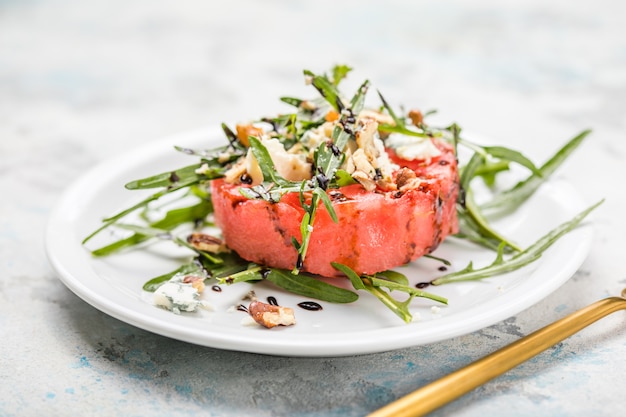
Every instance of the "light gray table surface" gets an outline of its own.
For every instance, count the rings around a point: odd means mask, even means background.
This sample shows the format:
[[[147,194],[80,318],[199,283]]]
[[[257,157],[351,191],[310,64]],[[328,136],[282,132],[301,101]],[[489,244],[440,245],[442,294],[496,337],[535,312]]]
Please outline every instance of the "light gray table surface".
[[[0,0],[0,416],[116,415],[121,416],[361,416],[596,300],[619,293],[626,284],[625,246],[626,114],[626,7],[619,1],[398,1],[147,1]],[[94,165],[164,136],[224,121],[249,119],[278,110],[277,96],[303,92],[302,68],[323,71],[338,62],[355,67],[355,77],[368,78],[395,102],[440,109],[439,116],[540,159],[584,128],[593,128],[592,135],[556,175],[575,185],[585,201],[607,200],[593,215],[594,235],[589,256],[570,280],[532,307],[486,329],[433,344],[372,354],[331,358],[297,358],[234,352],[193,345],[147,332],[110,317],[80,299],[64,286],[45,255],[44,232],[50,213],[67,186]],[[439,416],[622,416],[626,405],[626,316],[618,312],[434,413]]]

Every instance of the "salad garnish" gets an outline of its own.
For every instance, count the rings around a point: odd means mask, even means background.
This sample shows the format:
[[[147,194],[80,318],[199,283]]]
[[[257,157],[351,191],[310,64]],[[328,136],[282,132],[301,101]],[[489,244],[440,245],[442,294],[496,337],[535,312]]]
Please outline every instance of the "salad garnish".
[[[104,219],[101,226],[84,239],[83,245],[108,227],[127,231],[128,236],[90,251],[95,257],[107,256],[152,241],[167,240],[190,251],[189,261],[175,270],[151,279],[144,284],[143,289],[152,292],[171,279],[185,274],[198,276],[222,284],[268,281],[292,293],[333,303],[352,303],[359,298],[358,291],[365,291],[373,295],[404,321],[411,322],[410,303],[416,297],[427,298],[446,305],[447,299],[411,285],[405,275],[395,270],[360,275],[342,263],[332,263],[333,267],[347,277],[354,291],[328,283],[302,270],[319,206],[323,205],[333,220],[337,220],[329,195],[338,188],[349,184],[381,181],[385,174],[378,169],[373,178],[360,179],[341,168],[346,158],[346,147],[355,137],[357,115],[366,110],[365,101],[370,85],[369,81],[363,82],[348,100],[338,87],[352,69],[344,64],[332,68],[329,74],[304,71],[305,80],[319,93],[313,100],[282,96],[281,101],[293,107],[292,112],[258,120],[250,125],[246,142],[226,124],[221,124],[227,144],[210,150],[198,150],[176,146],[176,150],[200,161],[175,170],[132,181],[125,185],[128,190],[158,190],[132,206]],[[467,139],[457,124],[441,127],[433,126],[425,122],[434,111],[424,112],[413,111],[401,116],[378,91],[380,105],[374,111],[384,116],[378,126],[379,134],[413,138],[439,138],[453,144],[459,156],[461,149],[470,156],[459,163],[460,189],[456,205],[460,231],[450,238],[466,240],[493,251],[495,260],[485,267],[475,268],[471,261],[464,269],[444,274],[430,281],[433,287],[459,281],[478,280],[517,270],[539,259],[549,247],[583,221],[602,201],[594,204],[552,230],[525,248],[502,234],[491,225],[490,218],[510,214],[523,204],[565,161],[591,132],[585,130],[566,143],[541,166],[537,166],[520,151],[502,146],[486,146]],[[255,185],[239,189],[246,198],[276,203],[287,193],[297,193],[304,212],[300,227],[300,237],[292,236],[292,243],[297,252],[297,262],[291,271],[248,262],[219,242],[219,237],[210,235],[211,245],[202,245],[204,231],[214,226],[211,221],[212,207],[209,182],[232,174],[232,168],[247,155],[248,149],[255,155],[263,180]],[[300,147],[311,155],[312,175],[310,179],[290,180],[279,174],[266,145],[260,140],[254,127],[255,123],[270,124],[272,135],[286,149]],[[498,175],[509,170],[514,163],[527,171],[527,176],[512,187],[498,190]],[[303,140],[330,118],[335,121],[330,140],[311,145]],[[480,182],[491,190],[491,199],[483,202],[476,202],[474,186]],[[155,212],[163,213],[163,206],[155,207],[168,195],[175,206],[155,219]],[[242,173],[239,182],[252,185],[252,179]],[[137,220],[132,224],[123,222],[131,212]],[[450,261],[431,255],[424,255],[448,265]],[[392,296],[393,292],[404,293],[401,301]]]

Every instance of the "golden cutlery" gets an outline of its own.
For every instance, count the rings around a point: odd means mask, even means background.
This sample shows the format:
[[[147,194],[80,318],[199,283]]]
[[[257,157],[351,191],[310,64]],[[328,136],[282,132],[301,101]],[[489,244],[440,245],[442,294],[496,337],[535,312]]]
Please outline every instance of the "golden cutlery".
[[[413,417],[422,416],[440,407],[513,368],[602,318],[612,313],[626,308],[626,288],[621,291],[621,297],[610,297],[596,302],[561,319],[522,338],[513,343],[498,350],[469,365],[423,387],[405,396],[370,414],[369,417]]]

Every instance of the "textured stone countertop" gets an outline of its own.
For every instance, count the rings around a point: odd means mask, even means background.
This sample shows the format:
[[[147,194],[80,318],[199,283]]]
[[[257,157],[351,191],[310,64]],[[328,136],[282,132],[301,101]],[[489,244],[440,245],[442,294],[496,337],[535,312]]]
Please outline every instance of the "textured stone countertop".
[[[598,299],[618,294],[626,284],[625,242],[626,116],[626,6],[621,1],[421,1],[231,1],[227,2],[147,0],[143,1],[0,0],[0,417],[93,415],[144,416],[361,416]],[[441,110],[437,116],[540,159],[585,128],[593,128],[592,135],[555,175],[573,184],[588,203],[607,198],[593,216],[594,232],[590,255],[570,280],[532,307],[486,329],[433,344],[365,355],[329,358],[282,357],[229,351],[193,345],[147,332],[106,315],[80,299],[64,286],[45,255],[44,232],[50,213],[68,185],[95,164],[164,136],[224,121],[240,121],[275,112],[278,96],[303,92],[302,68],[324,71],[336,62],[353,65],[355,79],[368,78],[394,102]],[[440,416],[614,416],[623,414],[626,403],[626,315],[617,312],[432,414]]]

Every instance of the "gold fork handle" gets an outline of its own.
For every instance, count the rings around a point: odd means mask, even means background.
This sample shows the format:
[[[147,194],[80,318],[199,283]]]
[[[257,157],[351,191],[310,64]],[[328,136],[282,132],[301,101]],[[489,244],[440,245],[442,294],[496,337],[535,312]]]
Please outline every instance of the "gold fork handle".
[[[522,338],[511,344],[469,365],[423,387],[370,414],[369,417],[413,417],[422,416],[442,406],[511,369],[611,313],[626,308],[626,299],[618,297],[611,297],[596,302]]]

